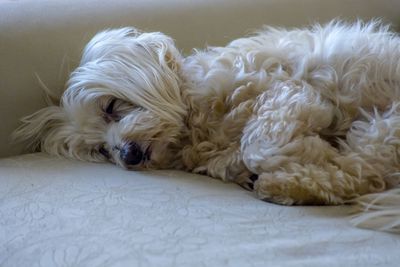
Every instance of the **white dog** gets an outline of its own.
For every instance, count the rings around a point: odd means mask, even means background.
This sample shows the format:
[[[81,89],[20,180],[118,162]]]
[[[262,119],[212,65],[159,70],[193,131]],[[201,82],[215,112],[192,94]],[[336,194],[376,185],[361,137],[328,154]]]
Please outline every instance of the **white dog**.
[[[24,124],[14,134],[21,140],[28,140],[32,148],[54,154],[88,161],[103,162],[110,161],[127,169],[163,169],[170,168],[205,174],[222,180],[235,182],[255,192],[259,198],[281,204],[342,204],[355,199],[373,213],[363,213],[355,222],[370,227],[393,231],[400,231],[400,190],[395,189],[386,193],[358,198],[365,194],[381,192],[398,184],[397,175],[400,168],[400,37],[378,22],[347,24],[339,22],[332,22],[324,26],[316,25],[310,28],[289,30],[268,27],[253,36],[236,40],[224,47],[210,47],[185,58],[180,54],[171,38],[161,33],[143,33],[131,27],[101,32],[94,37],[85,48],[80,65],[71,75],[59,105],[47,107],[24,119]]]

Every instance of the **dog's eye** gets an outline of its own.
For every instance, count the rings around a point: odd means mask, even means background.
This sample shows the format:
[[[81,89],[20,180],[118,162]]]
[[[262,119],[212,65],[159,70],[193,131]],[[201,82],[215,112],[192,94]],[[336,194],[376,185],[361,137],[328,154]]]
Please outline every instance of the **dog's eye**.
[[[105,110],[106,114],[111,115],[112,115],[114,111],[114,107],[116,100],[117,99],[113,99],[108,105]]]
[[[98,151],[99,151],[100,155],[101,154],[108,159],[110,158],[110,154],[104,147],[103,145],[102,147],[100,147]]]
[[[104,112],[104,116],[103,116],[106,122],[108,123],[112,121],[118,122],[121,118],[119,114],[116,111],[116,104],[117,98],[116,100],[115,98],[111,100],[106,107],[103,112]]]

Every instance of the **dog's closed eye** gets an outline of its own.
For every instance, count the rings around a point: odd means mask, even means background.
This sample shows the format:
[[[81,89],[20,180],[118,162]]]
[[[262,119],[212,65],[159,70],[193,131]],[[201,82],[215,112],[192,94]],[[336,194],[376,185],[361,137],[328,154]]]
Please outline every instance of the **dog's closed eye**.
[[[105,110],[106,114],[111,115],[113,114],[115,102],[116,102],[116,99],[112,99],[108,105]]]
[[[107,123],[111,122],[112,121],[119,122],[117,121],[121,120],[121,116],[116,112],[116,105],[117,99],[115,98],[113,98],[108,104],[104,110],[104,116],[103,116]]]
[[[111,98],[113,99],[108,100],[107,104],[102,108],[103,117],[104,119],[107,123],[114,122],[118,122],[125,116],[130,112],[134,110],[142,110],[144,109],[121,99],[115,98]]]

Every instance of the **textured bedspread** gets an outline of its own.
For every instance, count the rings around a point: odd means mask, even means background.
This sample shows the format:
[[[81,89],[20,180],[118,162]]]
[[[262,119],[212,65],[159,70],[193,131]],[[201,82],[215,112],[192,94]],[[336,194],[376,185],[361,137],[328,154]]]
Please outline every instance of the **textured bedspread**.
[[[250,193],[233,184],[227,184],[205,177],[174,171],[152,172],[129,172],[110,165],[92,164],[53,158],[44,154],[32,154],[0,160],[0,266],[158,266],[364,266],[400,266],[400,236],[354,228],[348,222],[346,215],[349,207],[285,207],[259,201]]]

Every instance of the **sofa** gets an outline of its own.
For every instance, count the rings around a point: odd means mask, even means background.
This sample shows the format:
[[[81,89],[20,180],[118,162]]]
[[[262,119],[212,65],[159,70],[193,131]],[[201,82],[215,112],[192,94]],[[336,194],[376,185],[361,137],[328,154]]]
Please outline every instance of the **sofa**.
[[[400,266],[400,236],[353,227],[349,221],[350,206],[331,206],[285,207],[257,200],[253,194],[237,186],[202,176],[171,170],[134,172],[121,169],[111,164],[96,164],[55,157],[41,152],[29,153],[22,145],[11,142],[10,134],[19,124],[19,119],[45,106],[42,86],[46,86],[55,94],[61,95],[68,75],[78,63],[83,46],[97,31],[112,27],[133,26],[146,31],[161,31],[173,37],[184,55],[190,53],[192,48],[223,45],[235,38],[248,34],[265,24],[278,26],[299,27],[315,22],[323,23],[338,17],[346,20],[380,18],[398,30],[400,4],[399,0],[337,0],[333,1],[311,0],[189,0],[115,0],[111,1],[91,0],[17,0],[0,2],[0,215],[0,266],[192,266]]]

